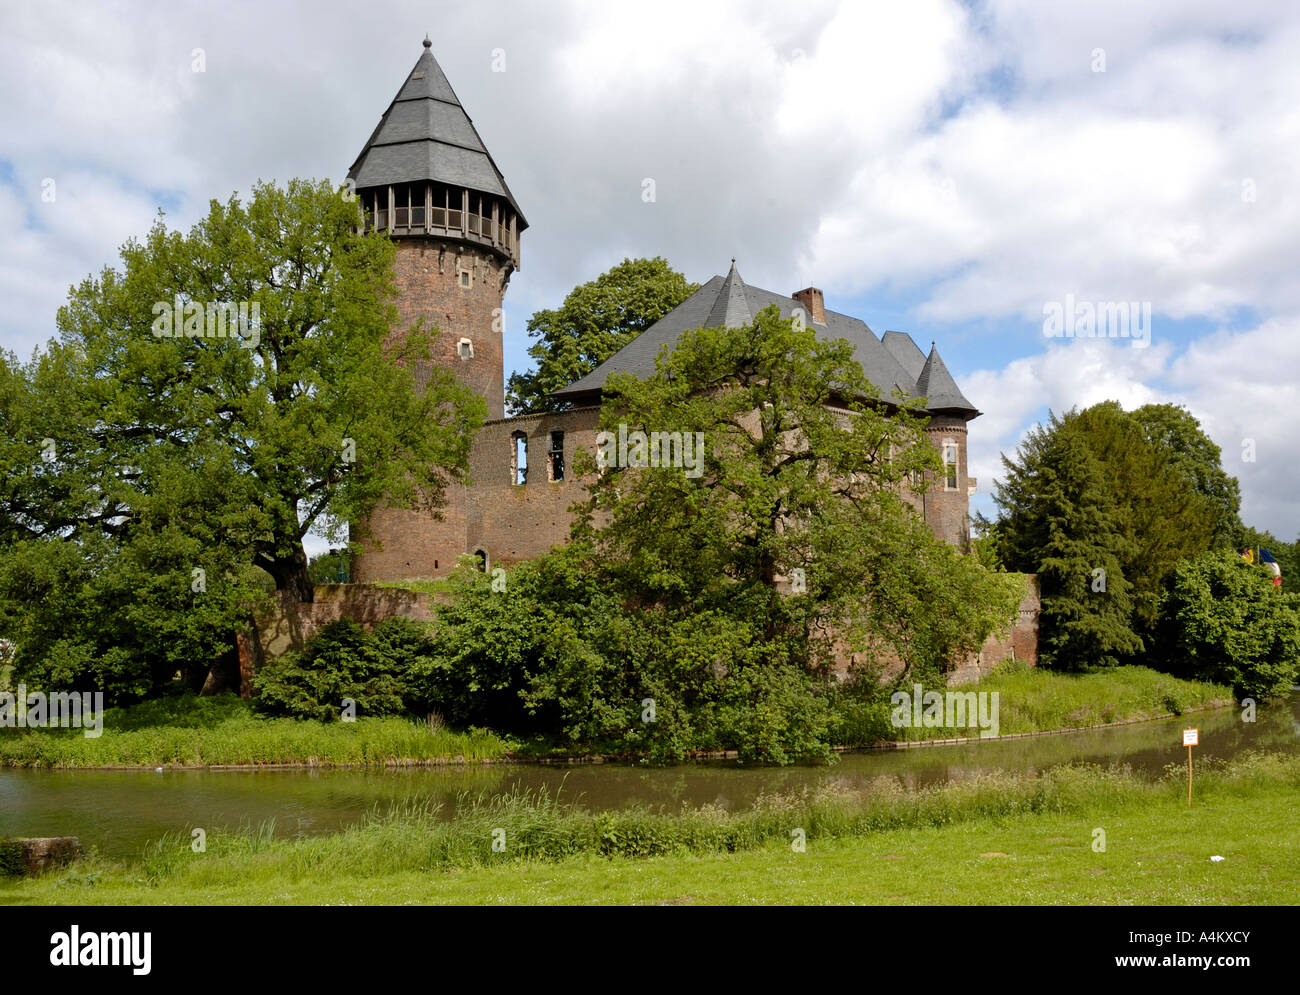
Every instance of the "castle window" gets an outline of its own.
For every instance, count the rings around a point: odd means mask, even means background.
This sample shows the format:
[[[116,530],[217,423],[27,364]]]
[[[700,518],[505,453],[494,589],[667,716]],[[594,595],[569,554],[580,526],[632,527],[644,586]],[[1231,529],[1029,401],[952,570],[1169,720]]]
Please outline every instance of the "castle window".
[[[461,360],[468,360],[474,357],[474,353],[473,344],[471,339],[467,337],[461,337],[458,343],[458,355]]]
[[[486,550],[481,547],[477,547],[473,552],[476,562],[477,568],[484,573],[488,572],[490,561]]]
[[[944,439],[942,446],[944,469],[944,484],[945,490],[956,490],[958,483],[958,446],[951,440]]]
[[[458,283],[461,288],[466,289],[472,287],[472,270],[466,269],[462,269],[459,273],[459,279]]]
[[[511,482],[515,485],[522,485],[526,484],[527,466],[527,435],[521,431],[517,431],[512,434],[511,457]]]
[[[550,478],[551,481],[562,481],[564,477],[564,431],[552,431],[549,436],[550,442],[549,458],[548,462]]]

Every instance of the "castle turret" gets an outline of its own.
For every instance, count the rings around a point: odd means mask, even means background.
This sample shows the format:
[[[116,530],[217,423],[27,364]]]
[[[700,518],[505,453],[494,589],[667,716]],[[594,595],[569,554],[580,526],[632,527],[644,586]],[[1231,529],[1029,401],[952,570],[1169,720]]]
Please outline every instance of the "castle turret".
[[[431,52],[431,43],[426,37],[422,53],[347,174],[362,206],[368,230],[387,233],[398,245],[394,265],[400,333],[420,319],[440,331],[430,365],[447,369],[486,400],[489,420],[504,418],[503,297],[511,274],[520,266],[520,235],[528,225],[502,175]],[[354,582],[445,575],[470,548],[470,524],[481,517],[466,487],[452,483],[438,519],[415,509],[377,507],[357,533],[362,546],[352,565]],[[415,369],[417,384],[426,384],[431,369]]]
[[[491,419],[504,417],[503,334],[502,300],[510,276],[520,265],[520,234],[528,226],[508,186],[431,52],[431,41],[425,38],[424,51],[347,174],[360,200],[370,229],[387,232],[399,245],[394,270],[399,292],[398,305],[404,327],[423,317],[428,325],[442,330],[433,359],[485,397]]]

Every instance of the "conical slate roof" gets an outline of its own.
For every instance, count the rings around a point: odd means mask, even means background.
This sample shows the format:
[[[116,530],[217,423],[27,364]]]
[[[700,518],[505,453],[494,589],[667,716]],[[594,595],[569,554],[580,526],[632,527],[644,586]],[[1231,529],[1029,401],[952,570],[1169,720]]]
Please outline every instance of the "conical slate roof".
[[[612,373],[630,373],[642,379],[654,374],[656,357],[663,346],[674,347],[684,331],[697,328],[742,326],[753,321],[753,316],[769,305],[776,305],[783,319],[789,319],[800,302],[790,297],[745,284],[733,262],[727,277],[715,276],[682,303],[585,376],[554,393],[558,400],[580,403],[592,401]],[[950,389],[935,398],[947,402],[954,396],[960,403],[929,406],[959,407],[973,414],[979,414],[961,394],[940,359],[933,370],[911,338],[904,333],[889,332],[884,344],[862,320],[826,309],[826,323],[809,325],[821,341],[846,339],[853,344],[856,357],[867,376],[886,400],[897,391],[910,398],[926,395],[918,386],[918,374],[926,374],[927,382]]]
[[[753,318],[745,299],[745,286],[737,270],[733,258],[730,270],[723,283],[704,327],[741,327],[752,322]]]
[[[979,413],[961,392],[933,344],[920,375],[917,379],[917,393],[927,398],[926,407],[929,411],[950,410]]]
[[[528,226],[504,179],[431,52],[431,43],[426,37],[423,52],[348,173],[358,189],[428,180],[505,198],[517,214],[520,232]]]

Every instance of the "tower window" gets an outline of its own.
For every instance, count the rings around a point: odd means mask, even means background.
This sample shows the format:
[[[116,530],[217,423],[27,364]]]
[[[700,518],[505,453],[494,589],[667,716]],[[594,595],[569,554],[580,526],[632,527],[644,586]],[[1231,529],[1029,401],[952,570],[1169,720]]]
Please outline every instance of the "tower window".
[[[474,354],[474,350],[472,340],[467,337],[461,337],[458,343],[458,355],[461,360],[468,360],[473,358]]]
[[[944,470],[944,482],[945,490],[956,490],[958,478],[958,446],[951,440],[944,440],[942,447]]]
[[[522,485],[526,484],[527,466],[527,435],[521,431],[517,431],[512,434],[511,459],[511,482],[515,485]]]
[[[467,289],[472,286],[472,271],[467,269],[462,269],[459,273],[459,287]]]
[[[560,431],[552,431],[549,436],[550,442],[548,466],[551,481],[562,481],[564,477],[564,433]]]

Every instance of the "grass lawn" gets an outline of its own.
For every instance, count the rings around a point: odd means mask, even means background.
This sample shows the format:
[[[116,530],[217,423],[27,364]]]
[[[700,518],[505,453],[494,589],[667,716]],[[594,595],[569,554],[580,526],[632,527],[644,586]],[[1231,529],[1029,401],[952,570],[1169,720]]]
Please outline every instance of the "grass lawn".
[[[1205,682],[1184,680],[1145,667],[1129,665],[1074,674],[1034,668],[1018,669],[989,676],[977,684],[958,689],[999,692],[1000,731],[1003,735],[1153,718],[1194,709],[1232,705],[1235,700],[1229,688]],[[925,733],[925,728],[906,731]]]
[[[998,779],[882,798],[774,799],[757,811],[729,817],[707,814],[610,816],[564,813],[534,801],[513,800],[457,824],[430,826],[409,815],[314,840],[276,841],[254,835],[194,856],[180,838],[162,843],[155,858],[130,865],[86,863],[36,879],[0,884],[0,904],[755,904],[778,903],[935,904],[1295,904],[1300,898],[1300,759],[1257,755],[1207,771],[1190,810],[1176,772],[1154,784],[1120,771],[1063,768],[1039,781]],[[624,849],[634,849],[656,823],[670,851],[647,857],[601,855],[590,848],[616,836]],[[734,853],[709,845],[699,829],[705,824],[736,828]],[[493,821],[507,826],[508,853],[493,854],[488,843]],[[555,860],[526,854],[585,845],[589,848]],[[806,827],[806,852],[792,850],[789,828]],[[1096,829],[1105,831],[1105,852],[1093,850]]]

